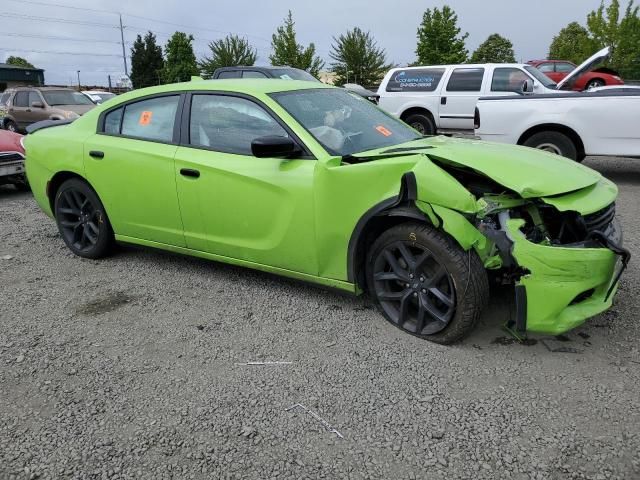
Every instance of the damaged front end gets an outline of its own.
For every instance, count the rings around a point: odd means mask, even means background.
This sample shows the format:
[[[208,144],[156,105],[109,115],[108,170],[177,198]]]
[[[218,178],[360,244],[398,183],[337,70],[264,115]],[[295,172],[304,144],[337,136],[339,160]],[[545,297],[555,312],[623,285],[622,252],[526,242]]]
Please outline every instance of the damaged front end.
[[[479,200],[480,209],[475,217],[475,225],[479,232],[491,241],[492,247],[485,254],[485,266],[499,270],[502,282],[515,284],[516,300],[516,317],[509,326],[519,332],[527,331],[557,335],[576,327],[588,318],[598,314],[610,307],[621,274],[628,264],[630,254],[622,245],[622,231],[615,217],[615,189],[609,181],[603,179],[597,184],[583,191],[568,193],[569,199],[562,195],[552,198],[522,199],[510,194],[488,195]],[[600,202],[605,202],[604,206],[593,212],[587,210]]]
[[[534,150],[525,149],[523,155],[537,155],[544,165],[537,170],[523,167],[520,172],[512,170],[509,175],[484,158],[484,165],[449,160],[440,156],[428,155],[430,160],[467,189],[475,200],[475,211],[437,206],[424,196],[415,204],[438,226],[454,237],[463,248],[475,250],[488,270],[494,273],[500,283],[515,286],[516,314],[508,326],[519,333],[532,332],[557,335],[573,328],[610,307],[622,272],[627,266],[630,256],[629,251],[622,247],[622,231],[615,215],[616,186],[595,172],[578,165],[558,164],[565,170],[559,173],[552,160]],[[558,194],[558,182],[554,182],[554,175],[574,174],[576,188]],[[492,166],[484,171],[476,169],[488,165]],[[564,185],[571,185],[570,180],[563,178]],[[515,161],[507,165],[512,169]],[[547,179],[548,186],[541,179]]]

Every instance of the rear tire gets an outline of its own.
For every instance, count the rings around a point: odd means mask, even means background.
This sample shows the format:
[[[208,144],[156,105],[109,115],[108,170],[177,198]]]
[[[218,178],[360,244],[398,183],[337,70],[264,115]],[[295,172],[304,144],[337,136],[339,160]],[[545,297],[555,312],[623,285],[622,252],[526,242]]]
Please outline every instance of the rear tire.
[[[578,160],[578,152],[575,144],[568,136],[560,132],[554,131],[543,131],[535,134],[528,138],[523,144],[525,146],[542,150],[560,155],[573,160]]]
[[[6,120],[4,126],[5,129],[12,132],[16,133],[18,132],[18,128],[16,123],[14,121],[10,120]]]
[[[605,86],[606,84],[604,80],[600,79],[594,79],[590,81],[589,81],[584,89],[589,90],[592,88],[595,88]]]
[[[396,327],[414,336],[441,344],[451,344],[457,342],[474,329],[489,296],[489,285],[485,268],[476,253],[472,250],[465,252],[451,237],[428,225],[417,223],[406,223],[391,228],[383,233],[373,244],[367,255],[367,281],[370,295],[375,298],[386,319]]]
[[[55,194],[54,211],[59,231],[67,247],[75,254],[84,258],[97,259],[107,256],[112,250],[114,243],[114,234],[105,210],[98,196],[86,182],[77,178],[73,178],[64,182]]]
[[[408,116],[404,121],[412,127],[423,135],[436,135],[436,129],[435,124],[432,118],[429,114],[412,114]]]

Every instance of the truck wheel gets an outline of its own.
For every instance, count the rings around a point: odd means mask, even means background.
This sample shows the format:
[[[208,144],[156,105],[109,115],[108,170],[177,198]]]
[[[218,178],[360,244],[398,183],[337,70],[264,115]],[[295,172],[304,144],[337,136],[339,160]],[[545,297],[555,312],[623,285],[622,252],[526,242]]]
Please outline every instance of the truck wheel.
[[[12,132],[18,132],[18,128],[16,123],[11,120],[6,120],[4,126],[5,129]]]
[[[465,252],[451,237],[427,225],[418,223],[407,223],[388,229],[376,240],[369,251],[367,261],[367,279],[370,295],[376,299],[386,319],[395,326],[412,335],[441,344],[451,344],[461,339],[474,328],[488,299],[489,289],[487,274],[481,261],[474,251]]]
[[[554,131],[547,131],[537,133],[528,138],[522,145],[542,150],[559,155],[576,161],[578,158],[577,148],[573,142],[569,137],[562,133]]]
[[[404,121],[412,127],[423,135],[435,135],[436,131],[435,125],[433,119],[427,114],[410,114]]]

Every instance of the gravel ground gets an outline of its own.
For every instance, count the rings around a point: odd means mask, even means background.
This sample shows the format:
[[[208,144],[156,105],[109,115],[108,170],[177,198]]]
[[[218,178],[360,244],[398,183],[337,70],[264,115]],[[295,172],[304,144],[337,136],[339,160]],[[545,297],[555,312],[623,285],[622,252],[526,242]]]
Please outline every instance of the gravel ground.
[[[640,161],[590,159],[587,163],[618,183],[621,189],[618,211],[625,229],[625,244],[636,254],[623,280],[614,308],[571,333],[562,341],[537,337],[526,346],[508,341],[499,326],[509,312],[508,297],[498,292],[477,331],[461,345],[443,347],[413,338],[385,322],[367,301],[261,273],[149,250],[123,249],[106,261],[89,261],[72,256],[59,237],[54,223],[38,210],[31,196],[0,187],[0,478],[318,478],[619,479],[640,478],[640,298],[639,241]],[[242,366],[242,362],[291,362]],[[299,403],[310,410],[286,408]]]

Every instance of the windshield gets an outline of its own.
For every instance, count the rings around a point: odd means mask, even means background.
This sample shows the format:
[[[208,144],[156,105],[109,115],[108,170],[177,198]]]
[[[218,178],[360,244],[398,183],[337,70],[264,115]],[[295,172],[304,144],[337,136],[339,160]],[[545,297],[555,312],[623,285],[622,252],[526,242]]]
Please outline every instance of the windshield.
[[[298,69],[292,68],[284,68],[282,69],[275,69],[271,70],[274,76],[274,77],[287,80],[292,80],[313,81],[317,82],[318,80],[306,71]]]
[[[93,105],[92,101],[82,93],[69,90],[50,90],[46,91],[41,91],[47,104],[51,106],[64,105]]]
[[[385,113],[367,100],[341,89],[313,89],[276,93],[270,95],[310,133],[330,154],[343,156],[379,148],[392,146],[422,138],[417,132],[405,124]]]
[[[99,93],[92,93],[91,96],[93,97],[97,97],[97,100],[103,102],[115,97],[116,95],[112,93],[106,92],[101,92]]]
[[[557,85],[552,80],[539,70],[535,67],[528,65],[524,66],[525,70],[529,73],[545,87],[551,89],[555,89]]]

